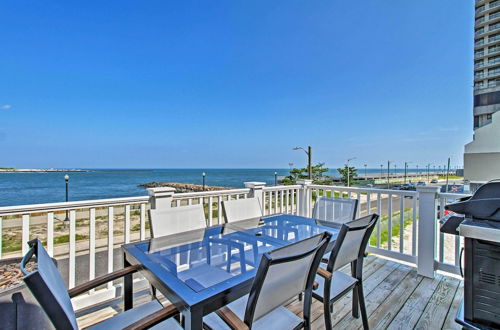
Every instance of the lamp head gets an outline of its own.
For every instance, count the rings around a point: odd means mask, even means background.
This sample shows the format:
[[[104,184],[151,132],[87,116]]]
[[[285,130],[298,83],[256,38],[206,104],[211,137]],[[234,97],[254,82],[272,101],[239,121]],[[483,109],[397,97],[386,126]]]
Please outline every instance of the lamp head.
[[[65,181],[68,181],[69,179],[69,175],[66,174],[64,177]]]
[[[206,173],[204,172],[203,171],[202,176],[206,176]]]
[[[303,148],[300,147],[295,147],[291,150],[299,150]]]

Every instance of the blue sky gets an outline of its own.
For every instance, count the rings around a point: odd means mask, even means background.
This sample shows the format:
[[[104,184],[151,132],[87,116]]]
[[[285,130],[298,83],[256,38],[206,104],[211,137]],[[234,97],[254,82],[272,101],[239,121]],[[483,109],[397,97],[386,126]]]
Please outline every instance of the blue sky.
[[[376,167],[385,161],[443,164],[450,155],[455,166],[462,163],[463,145],[472,139],[472,69],[473,1],[442,0],[276,1],[15,1],[0,2],[0,134],[1,166],[32,167],[176,168],[181,167],[288,167],[288,163],[304,164],[305,154],[290,149],[295,146],[314,146],[314,159],[336,168],[348,158],[357,156],[354,165]]]

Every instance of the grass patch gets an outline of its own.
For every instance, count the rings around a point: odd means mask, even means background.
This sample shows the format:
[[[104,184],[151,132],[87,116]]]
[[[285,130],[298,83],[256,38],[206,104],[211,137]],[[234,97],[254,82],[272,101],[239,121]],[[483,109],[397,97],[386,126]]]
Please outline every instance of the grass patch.
[[[64,235],[58,236],[54,238],[54,244],[58,244],[67,243],[69,242],[69,235],[68,234]],[[76,241],[88,239],[88,236],[86,235],[76,234],[75,237]]]
[[[388,227],[389,223],[389,216],[387,215],[379,218],[380,224],[380,246],[383,246],[388,243],[389,237],[389,231]],[[400,211],[392,213],[392,218],[391,237],[398,236],[400,231],[400,223],[399,219],[400,215]],[[412,215],[412,209],[408,208],[404,210],[403,228],[406,228],[406,226],[411,225],[413,220]],[[376,227],[370,238],[370,245],[377,246],[377,229]]]

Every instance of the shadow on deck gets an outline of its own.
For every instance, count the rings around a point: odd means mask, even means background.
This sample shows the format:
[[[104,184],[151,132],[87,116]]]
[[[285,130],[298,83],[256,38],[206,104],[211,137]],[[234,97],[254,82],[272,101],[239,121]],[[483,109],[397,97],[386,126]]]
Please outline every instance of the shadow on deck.
[[[364,268],[364,289],[370,327],[372,329],[408,329],[412,328],[425,329],[461,329],[454,321],[455,316],[463,294],[463,282],[455,278],[438,274],[433,280],[417,275],[415,268],[371,255],[365,259]],[[361,319],[354,319],[351,314],[351,295],[350,293],[334,304],[333,312],[331,316],[334,329],[357,329],[362,328]],[[78,313],[78,322],[80,327],[85,327],[103,320],[121,311],[122,303],[119,299]],[[312,329],[324,329],[323,305],[313,298],[312,313]],[[136,306],[151,299],[148,292],[143,291],[136,294],[134,302]],[[302,303],[296,299],[290,302],[287,307],[295,313],[300,314],[302,309]]]

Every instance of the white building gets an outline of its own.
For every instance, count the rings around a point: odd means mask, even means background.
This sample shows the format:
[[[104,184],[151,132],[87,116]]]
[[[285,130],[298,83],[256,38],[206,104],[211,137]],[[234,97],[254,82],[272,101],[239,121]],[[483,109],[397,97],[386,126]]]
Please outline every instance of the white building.
[[[472,183],[483,183],[493,179],[500,179],[500,47],[500,0],[475,0],[475,32],[474,55],[474,106],[473,110],[474,120],[474,140],[465,146],[464,161],[464,177]]]

